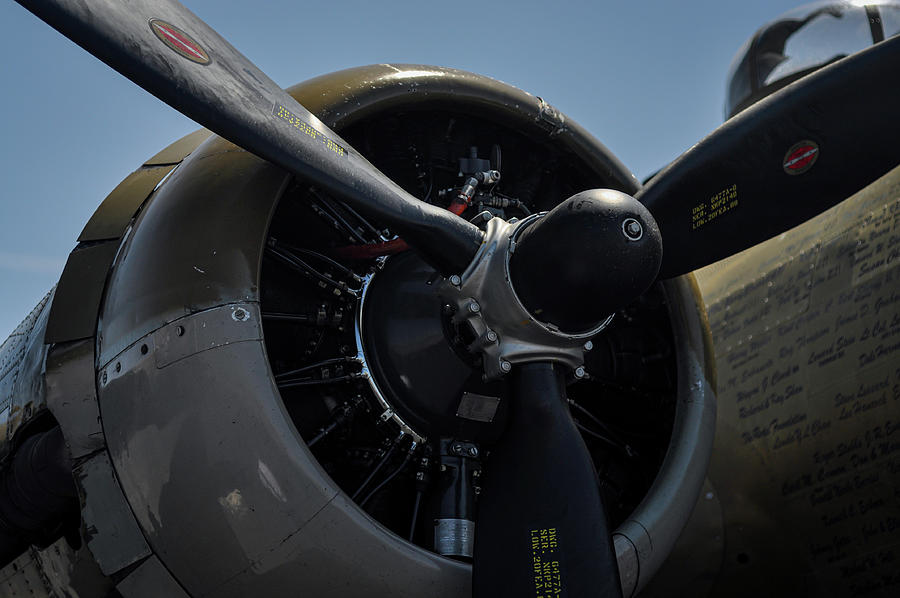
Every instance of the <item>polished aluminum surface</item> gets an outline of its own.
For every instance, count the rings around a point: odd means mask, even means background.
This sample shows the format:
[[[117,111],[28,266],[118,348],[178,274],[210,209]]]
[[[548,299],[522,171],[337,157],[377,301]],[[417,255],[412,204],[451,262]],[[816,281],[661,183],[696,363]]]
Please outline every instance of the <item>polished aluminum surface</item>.
[[[446,518],[434,520],[434,545],[437,553],[447,556],[458,556],[472,558],[474,549],[475,529],[475,523],[469,520],[454,518]]]

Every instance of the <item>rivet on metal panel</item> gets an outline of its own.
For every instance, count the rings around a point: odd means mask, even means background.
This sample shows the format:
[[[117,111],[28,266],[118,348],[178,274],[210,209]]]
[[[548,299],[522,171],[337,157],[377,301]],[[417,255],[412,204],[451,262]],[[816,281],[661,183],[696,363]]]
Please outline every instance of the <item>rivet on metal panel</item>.
[[[261,331],[258,304],[228,304],[197,312],[179,319],[153,332],[145,338],[152,339],[157,368],[161,368],[197,353],[233,343],[261,339]]]

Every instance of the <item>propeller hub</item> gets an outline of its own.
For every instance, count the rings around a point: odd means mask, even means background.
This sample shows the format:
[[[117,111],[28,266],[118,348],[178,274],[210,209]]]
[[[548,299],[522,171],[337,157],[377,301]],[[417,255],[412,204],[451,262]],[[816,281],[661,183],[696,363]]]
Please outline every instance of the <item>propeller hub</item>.
[[[511,372],[513,365],[537,361],[560,363],[573,370],[583,363],[586,340],[598,333],[612,320],[610,315],[590,329],[574,333],[562,331],[557,327],[534,316],[521,301],[512,283],[510,267],[520,234],[544,216],[534,215],[518,222],[508,222],[495,217],[486,223],[484,241],[469,267],[460,275],[444,279],[439,290],[442,302],[451,306],[454,325],[469,328],[472,341],[467,348],[469,352],[481,355],[485,380],[497,379]]]
[[[642,294],[656,278],[662,258],[662,242],[658,226],[649,211],[639,202],[630,196],[614,190],[586,190],[571,197],[521,231],[510,260],[510,273],[516,293],[528,311],[543,322],[551,324],[560,330],[572,333],[592,330],[607,317]]]

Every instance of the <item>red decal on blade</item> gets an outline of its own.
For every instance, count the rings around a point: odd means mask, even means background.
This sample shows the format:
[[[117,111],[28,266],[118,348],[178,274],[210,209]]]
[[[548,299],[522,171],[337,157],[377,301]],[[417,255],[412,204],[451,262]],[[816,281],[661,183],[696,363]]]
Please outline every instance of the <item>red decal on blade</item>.
[[[158,39],[159,39],[178,54],[196,63],[203,65],[209,64],[211,61],[207,52],[189,35],[177,27],[159,19],[154,18],[149,21],[151,29]]]
[[[791,175],[795,175],[803,173],[809,170],[815,163],[819,155],[819,148],[817,144],[809,140],[803,140],[793,145],[786,153],[783,159],[783,168],[786,173]]]

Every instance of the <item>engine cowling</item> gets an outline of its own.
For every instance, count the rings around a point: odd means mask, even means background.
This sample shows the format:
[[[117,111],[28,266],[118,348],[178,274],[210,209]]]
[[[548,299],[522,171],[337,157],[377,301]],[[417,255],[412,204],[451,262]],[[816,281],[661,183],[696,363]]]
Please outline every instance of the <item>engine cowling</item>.
[[[301,590],[324,595],[469,596],[471,571],[464,552],[445,548],[432,533],[432,522],[470,517],[477,526],[477,508],[445,518],[436,491],[465,463],[464,487],[475,496],[480,455],[462,455],[440,438],[479,439],[478,447],[491,447],[484,422],[503,417],[502,382],[484,382],[459,348],[473,341],[444,309],[433,271],[411,252],[384,259],[380,255],[402,248],[378,223],[367,221],[332,197],[223,140],[197,133],[155,157],[110,197],[88,225],[58,288],[45,336],[49,387],[39,412],[58,421],[72,453],[81,498],[83,547],[69,559],[71,569],[90,550],[94,584],[117,583],[122,593],[144,584],[196,596],[283,595]],[[413,195],[450,207],[471,174],[498,169],[503,178],[473,191],[463,214],[520,218],[547,209],[584,188],[614,188],[633,195],[639,184],[602,144],[541,99],[489,78],[449,69],[414,65],[377,65],[328,74],[290,89],[296,98]],[[661,565],[695,504],[709,458],[715,415],[707,324],[693,278],[688,276],[658,285],[616,317],[588,354],[585,375],[571,381],[570,398],[595,459],[611,515],[624,595],[636,593]],[[489,417],[462,414],[459,397],[496,405]]]

